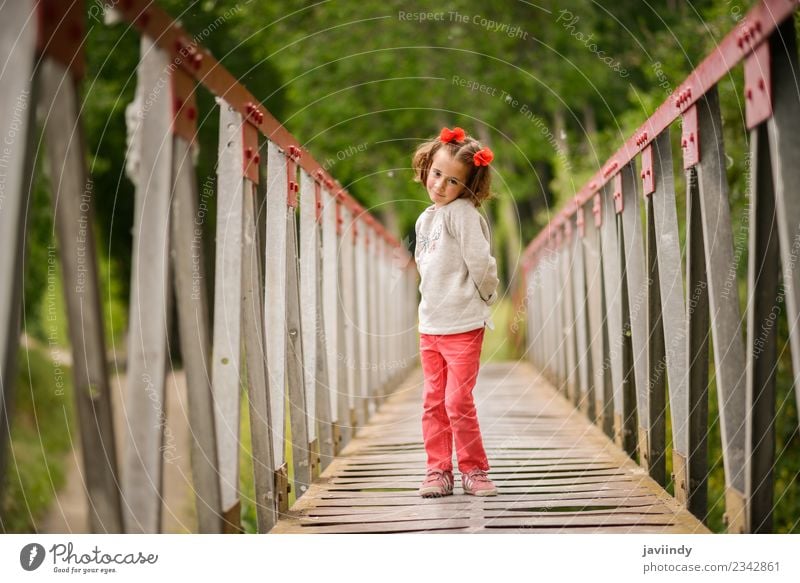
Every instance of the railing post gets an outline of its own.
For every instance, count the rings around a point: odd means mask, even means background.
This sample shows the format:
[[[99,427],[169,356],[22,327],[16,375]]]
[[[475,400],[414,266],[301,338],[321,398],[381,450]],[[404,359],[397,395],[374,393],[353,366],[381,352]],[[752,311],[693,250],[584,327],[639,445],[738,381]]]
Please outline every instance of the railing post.
[[[256,129],[248,126],[241,115],[225,102],[220,100],[219,162],[217,172],[217,261],[215,295],[215,320],[212,379],[218,410],[218,448],[220,452],[220,480],[229,484],[221,487],[226,530],[233,531],[240,520],[240,504],[238,498],[239,405],[240,365],[243,349],[245,362],[257,522],[257,532],[268,532],[276,522],[275,470],[272,454],[270,415],[268,399],[264,337],[260,246],[264,239],[258,233],[256,211],[256,181],[260,181],[257,164],[245,164],[245,149],[259,150]],[[231,457],[236,454],[235,469]],[[231,430],[231,423],[235,423],[236,430]],[[225,438],[235,435],[235,441]]]
[[[218,104],[220,113],[220,129],[218,149],[217,193],[216,255],[212,360],[212,386],[214,397],[222,506],[225,518],[224,527],[233,530],[240,529],[239,470],[240,396],[242,383],[240,366],[241,360],[243,273],[242,259],[243,251],[242,231],[244,227],[243,208],[245,201],[245,190],[253,188],[253,183],[243,176],[244,126],[242,117],[226,103],[220,100]],[[207,195],[204,188],[203,197]]]
[[[265,334],[272,434],[273,458],[276,468],[276,479],[279,513],[288,510],[288,470],[285,459],[287,356],[287,269],[287,205],[286,196],[288,188],[286,158],[274,142],[267,141],[267,218],[265,244],[266,259],[265,280]]]
[[[750,228],[749,239],[746,388],[747,417],[745,497],[747,501],[747,533],[772,532],[772,509],[774,489],[773,465],[775,458],[775,382],[777,362],[777,320],[781,310],[780,299],[785,300],[795,379],[795,394],[800,402],[800,356],[800,337],[798,333],[798,254],[800,250],[800,207],[794,194],[787,194],[800,178],[797,167],[800,156],[800,142],[796,135],[800,104],[796,90],[797,51],[793,21],[789,18],[768,41],[747,58],[745,65],[745,83],[749,106],[768,104],[774,113],[767,123],[757,123],[748,116],[750,130]],[[770,86],[767,94],[753,95],[751,86],[766,83]],[[779,257],[783,265],[783,289],[779,288]]]
[[[196,131],[195,121],[197,116],[194,94],[195,90],[194,81],[180,69],[175,69],[170,76],[173,113],[172,160],[173,164],[170,247],[175,284],[181,353],[188,391],[189,416],[192,448],[191,460],[199,533],[219,533],[223,529],[215,419],[211,382],[211,373],[208,360],[211,354],[211,340],[202,229],[197,227],[198,213],[198,190],[191,149]],[[229,528],[238,528],[238,516],[235,521]]]
[[[355,308],[357,319],[357,345],[355,349],[358,355],[358,365],[356,372],[358,391],[356,400],[358,421],[360,426],[365,425],[370,416],[369,399],[369,381],[368,368],[369,364],[368,349],[368,301],[367,250],[366,241],[367,227],[359,217],[354,217],[353,225],[354,233],[355,275],[356,294],[358,299]]]
[[[31,2],[3,3],[0,21],[0,51],[6,73],[0,86],[0,106],[5,114],[0,119],[0,139],[12,141],[14,146],[7,149],[4,161],[6,176],[0,202],[0,306],[0,500],[5,486],[11,420],[13,412],[14,389],[17,372],[17,356],[19,345],[24,274],[23,268],[26,248],[28,212],[32,193],[34,163],[35,109],[38,94],[34,72],[36,60],[37,22]]]
[[[339,386],[339,371],[340,363],[337,356],[340,350],[338,328],[339,324],[338,295],[339,284],[338,279],[337,208],[338,204],[330,182],[322,194],[322,240],[323,244],[322,265],[322,282],[324,325],[326,348],[328,386],[331,426],[333,445],[333,455],[337,455],[341,448],[341,425],[346,420],[340,417],[339,412],[342,387]]]
[[[41,91],[39,99],[47,112],[45,128],[54,212],[64,279],[63,286],[68,314],[69,334],[72,351],[75,396],[78,414],[85,486],[89,500],[89,523],[91,531],[119,533],[123,531],[121,501],[118,483],[117,454],[113,424],[112,395],[107,368],[103,312],[98,280],[98,271],[93,231],[94,219],[93,212],[95,193],[86,165],[86,155],[75,72],[48,56],[41,62],[39,71]]]
[[[330,431],[330,423],[323,419],[323,413],[317,400],[318,362],[320,358],[318,338],[323,334],[323,329],[319,324],[319,314],[321,309],[319,291],[319,231],[317,219],[320,210],[319,199],[321,184],[301,168],[300,173],[300,318],[302,323],[303,345],[303,368],[306,406],[308,415],[308,433],[311,479],[318,478],[320,471],[323,434]]]
[[[620,278],[621,321],[623,337],[621,370],[623,403],[621,429],[622,427],[622,447],[629,456],[635,458],[638,447],[638,415],[636,373],[634,368],[631,315],[629,300],[629,291],[623,230],[623,216],[616,216],[616,229],[617,247],[616,256],[620,271]],[[633,170],[627,165],[620,173],[619,184],[620,199],[626,197],[623,193],[625,188],[630,188],[633,178]],[[631,177],[626,180],[622,180],[626,173]],[[621,208],[618,213],[622,213]]]
[[[686,171],[686,198],[687,204],[686,223],[686,311],[687,343],[684,357],[687,374],[688,410],[688,456],[685,461],[678,458],[678,454],[674,454],[676,481],[675,495],[679,502],[686,505],[690,512],[699,517],[705,516],[707,511],[708,449],[707,436],[708,432],[709,370],[709,331],[710,323],[707,279],[700,207],[700,194],[696,168],[692,167]]]
[[[576,223],[576,235],[573,240],[573,289],[576,314],[577,334],[577,352],[580,386],[575,403],[576,407],[586,413],[587,417],[594,422],[594,395],[592,357],[590,341],[590,321],[588,307],[589,302],[586,285],[585,256],[585,247],[583,241],[585,234],[585,226],[582,207],[578,207]]]
[[[341,352],[341,361],[345,376],[345,389],[347,393],[347,421],[351,429],[351,436],[355,435],[359,424],[356,412],[355,397],[358,383],[357,374],[358,369],[356,347],[357,316],[355,307],[360,299],[356,298],[357,290],[355,282],[353,233],[356,227],[353,214],[349,204],[343,198],[340,208],[342,220],[342,231],[340,240],[341,282],[341,288],[340,301],[342,309],[342,323],[344,334],[343,350]]]
[[[287,299],[286,321],[287,337],[287,372],[289,419],[290,423],[295,497],[299,498],[307,491],[311,481],[311,454],[308,424],[304,370],[304,350],[301,331],[301,314],[299,278],[297,211],[299,185],[297,175],[297,161],[300,157],[300,149],[296,146],[290,146],[289,151],[284,153],[287,168],[286,215],[286,270],[285,274]]]
[[[587,306],[589,321],[589,342],[592,366],[590,372],[592,378],[591,385],[593,387],[592,420],[609,436],[613,435],[613,416],[609,407],[612,401],[612,394],[610,374],[608,363],[608,342],[605,304],[602,275],[604,250],[601,249],[601,238],[600,227],[604,218],[602,212],[600,193],[596,192],[593,198],[592,213],[584,220],[585,235],[583,239],[587,294]]]
[[[794,23],[789,17],[771,38],[772,74],[772,116],[767,122],[774,185],[778,232],[789,337],[791,349],[795,396],[798,410],[800,410],[800,199],[797,195],[797,187],[800,182],[800,133],[797,127],[800,116],[800,105],[796,81],[800,73]]]
[[[624,450],[625,412],[625,396],[623,390],[623,350],[625,338],[622,322],[622,295],[624,287],[620,265],[620,253],[617,237],[617,216],[614,203],[613,189],[607,185],[602,194],[602,209],[603,217],[601,229],[601,244],[603,260],[603,271],[608,338],[608,365],[610,369],[612,391],[613,409],[612,435],[616,444]],[[621,177],[618,173],[613,182],[619,186],[621,195]]]
[[[640,219],[640,208],[638,180],[635,174],[635,161],[621,167],[623,203],[622,219],[619,232],[623,248],[624,262],[624,272],[626,276],[628,305],[631,339],[631,356],[635,383],[638,426],[637,443],[639,454],[639,463],[643,468],[648,469],[652,459],[649,442],[649,429],[651,422],[649,414],[649,399],[647,365],[647,324],[646,320],[647,278],[645,269],[644,242]]]
[[[125,445],[122,484],[124,527],[126,532],[155,533],[160,531],[163,494],[163,458],[161,449],[166,418],[164,403],[167,360],[167,331],[171,329],[172,297],[169,256],[170,242],[169,229],[172,156],[171,138],[166,140],[172,122],[167,78],[169,66],[167,55],[146,36],[142,36],[137,92],[148,99],[149,107],[142,109],[139,131],[141,143],[137,149],[140,159],[136,181],[132,271],[127,365],[126,420],[128,440]]]
[[[562,305],[565,331],[563,337],[566,347],[566,372],[565,395],[568,399],[575,399],[578,386],[575,337],[576,324],[574,302],[572,267],[573,232],[570,222],[565,222],[563,227],[562,246],[560,256],[560,280],[563,286]]]
[[[741,332],[741,320],[731,226],[721,120],[716,88],[711,88],[698,103],[698,125],[701,160],[697,165],[699,182],[705,256],[708,280],[712,338],[714,343],[715,371],[718,390],[726,489],[726,522],[730,533],[745,532],[746,501],[744,497],[745,485],[745,355]]]
[[[751,131],[750,144],[751,168],[749,189],[750,193],[750,214],[748,268],[747,347],[746,386],[748,414],[745,492],[748,518],[746,532],[757,533],[772,531],[773,471],[775,443],[775,370],[777,366],[777,315],[780,308],[778,302],[779,250],[775,204],[766,125],[761,124]]]

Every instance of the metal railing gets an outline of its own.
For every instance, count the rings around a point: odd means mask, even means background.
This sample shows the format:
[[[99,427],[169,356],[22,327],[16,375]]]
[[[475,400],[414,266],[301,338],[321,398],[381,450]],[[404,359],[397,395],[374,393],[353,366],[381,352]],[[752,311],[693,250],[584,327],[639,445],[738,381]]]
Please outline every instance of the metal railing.
[[[713,346],[725,482],[725,521],[729,532],[768,532],[771,528],[775,434],[776,311],[783,295],[789,328],[795,395],[800,406],[800,196],[800,90],[794,17],[797,1],[766,0],[757,5],[592,178],[526,249],[523,262],[529,357],[538,368],[621,447],[634,457],[662,487],[666,481],[666,406],[669,399],[675,498],[699,518],[707,513],[708,450],[709,329]],[[742,61],[750,155],[749,192],[749,256],[745,320],[741,315],[729,204],[725,153],[717,83]],[[686,248],[681,250],[669,126],[681,118],[681,143],[686,191]]]
[[[299,497],[416,362],[416,270],[412,258],[371,214],[359,205],[269,112],[189,34],[150,1],[126,0],[114,4],[114,10],[141,33],[141,58],[138,66],[139,124],[130,153],[138,157],[126,380],[125,425],[115,436],[124,440],[122,459],[117,460],[96,253],[92,232],[94,195],[88,173],[80,115],[79,82],[84,72],[85,10],[84,2],[30,1],[5,3],[0,11],[0,52],[6,67],[0,94],[4,113],[24,99],[23,116],[2,116],[0,133],[15,136],[14,146],[5,151],[0,228],[0,481],[7,470],[7,440],[20,331],[23,264],[37,133],[36,106],[47,113],[44,128],[67,309],[85,483],[89,499],[90,529],[95,532],[158,532],[161,524],[165,387],[172,296],[174,289],[182,359],[188,388],[192,472],[199,530],[208,533],[240,530],[239,460],[241,387],[245,387],[249,405],[258,531],[267,532],[287,508],[290,489],[285,451],[285,414],[289,415],[295,494]],[[192,156],[199,116],[195,96],[201,87],[216,95],[220,118],[217,176],[216,262],[213,311],[208,304],[197,180]],[[266,200],[266,222],[258,218],[259,202]]]

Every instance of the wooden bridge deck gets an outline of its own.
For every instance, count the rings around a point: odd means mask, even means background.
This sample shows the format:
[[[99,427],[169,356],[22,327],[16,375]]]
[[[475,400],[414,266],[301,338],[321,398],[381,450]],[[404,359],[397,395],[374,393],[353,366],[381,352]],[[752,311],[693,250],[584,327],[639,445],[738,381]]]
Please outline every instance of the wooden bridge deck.
[[[708,529],[679,504],[597,428],[571,406],[529,363],[523,361],[484,365],[474,393],[493,480],[499,488],[498,497],[480,498],[463,495],[457,470],[455,495],[437,499],[421,499],[415,492],[424,476],[425,458],[421,434],[422,372],[418,368],[376,412],[372,422],[358,433],[309,490],[276,525],[272,533],[373,533],[406,532],[495,533],[502,532],[593,533],[708,533]]]

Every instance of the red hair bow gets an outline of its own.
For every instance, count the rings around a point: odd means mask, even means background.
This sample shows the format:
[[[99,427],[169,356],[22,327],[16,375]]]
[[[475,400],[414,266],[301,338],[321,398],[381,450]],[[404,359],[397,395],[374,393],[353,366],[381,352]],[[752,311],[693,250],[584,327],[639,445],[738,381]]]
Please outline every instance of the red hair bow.
[[[474,154],[473,159],[475,166],[488,166],[493,159],[493,152],[487,147],[485,147],[480,150]]]
[[[441,142],[446,143],[453,141],[460,142],[464,140],[466,135],[464,130],[460,127],[456,127],[452,130],[446,127],[441,130],[439,138]]]

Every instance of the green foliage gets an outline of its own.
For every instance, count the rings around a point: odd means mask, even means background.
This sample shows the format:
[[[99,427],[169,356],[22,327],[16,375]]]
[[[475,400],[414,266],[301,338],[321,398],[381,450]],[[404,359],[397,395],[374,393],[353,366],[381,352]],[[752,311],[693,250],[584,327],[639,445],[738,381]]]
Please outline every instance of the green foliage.
[[[78,445],[74,424],[73,388],[70,367],[54,363],[46,349],[38,346],[20,350],[10,431],[11,439],[7,470],[0,507],[0,530],[9,533],[34,532],[36,525],[55,497],[56,491],[64,485],[67,459]]]

